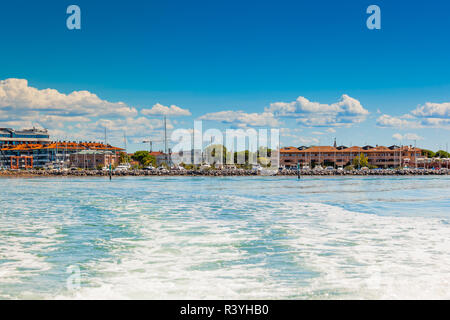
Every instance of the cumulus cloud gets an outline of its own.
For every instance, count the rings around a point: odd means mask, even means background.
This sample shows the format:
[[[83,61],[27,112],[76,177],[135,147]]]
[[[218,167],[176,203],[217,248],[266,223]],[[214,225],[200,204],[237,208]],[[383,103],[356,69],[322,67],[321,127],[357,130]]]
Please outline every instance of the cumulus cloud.
[[[449,119],[450,117],[450,102],[444,103],[432,103],[428,102],[423,105],[418,107],[414,110],[411,112],[414,116],[421,117],[443,118],[445,118]]]
[[[191,112],[187,109],[183,109],[175,105],[167,106],[162,105],[158,103],[157,103],[150,109],[145,109],[141,110],[141,114],[146,115],[157,115],[178,116],[190,116]]]
[[[103,128],[107,128],[109,132],[116,133],[120,133],[126,131],[127,134],[131,136],[136,136],[136,135],[144,137],[150,135],[154,130],[158,129],[162,129],[164,125],[163,121],[159,119],[151,119],[144,117],[140,117],[136,118],[128,117],[130,118],[116,119],[101,119],[95,122],[94,124],[97,130],[103,130]],[[172,130],[173,126],[168,119],[167,124],[167,129]]]
[[[409,140],[423,140],[424,138],[414,133],[409,133],[403,134],[403,135],[399,133],[395,133],[392,137],[396,140],[400,141]]]
[[[239,126],[244,127],[248,126],[263,127],[275,127],[280,125],[279,121],[275,118],[273,114],[269,112],[257,113],[246,113],[242,111],[219,111],[221,112],[209,113],[204,115],[199,118],[201,120],[209,120],[218,121],[224,123],[235,123]]]
[[[421,119],[421,124],[426,127],[441,128],[450,129],[450,119],[432,118],[423,118],[425,119]]]
[[[303,145],[315,145],[319,144],[320,140],[316,138],[312,137],[297,137],[294,139],[294,143],[300,144]]]
[[[61,93],[54,89],[46,89],[40,90],[28,85],[28,81],[24,79],[12,79],[0,80],[0,108],[6,108],[16,111],[25,110],[44,111],[50,111],[54,114],[67,115],[114,116],[132,116],[137,115],[137,111],[134,107],[130,107],[122,102],[111,102],[101,99],[96,95],[88,91],[75,91],[69,94]]]
[[[407,117],[396,117],[385,114],[384,114],[378,118],[376,122],[378,126],[383,127],[404,128],[420,128],[421,126],[419,122],[410,120],[409,121]]]
[[[49,129],[50,134],[56,139],[97,140],[103,140],[105,127],[108,132],[108,141],[122,145],[124,131],[130,137],[135,136],[137,140],[155,133],[163,127],[163,121],[159,119],[150,119],[143,116],[139,116],[136,108],[129,106],[122,102],[111,102],[101,99],[95,94],[88,91],[75,91],[69,94],[61,93],[54,89],[38,89],[28,85],[28,81],[24,79],[8,79],[0,81],[0,126],[18,128],[40,127]],[[169,111],[174,112],[179,112],[178,107],[170,106]],[[172,129],[173,125],[168,121],[167,129]]]
[[[400,117],[396,117],[388,115],[383,115],[377,119],[377,124],[383,127],[406,128],[439,128],[450,129],[450,103],[434,103],[428,102],[423,105],[419,106],[411,112]]]
[[[325,104],[317,102],[313,102],[304,97],[300,96],[294,102],[277,102],[270,104],[270,108],[266,108],[266,112],[270,112],[279,117],[289,117],[298,118],[297,122],[303,125],[312,127],[329,126],[343,126],[364,121],[369,113],[369,111],[364,108],[359,101],[345,94],[344,94],[338,102],[331,104]]]

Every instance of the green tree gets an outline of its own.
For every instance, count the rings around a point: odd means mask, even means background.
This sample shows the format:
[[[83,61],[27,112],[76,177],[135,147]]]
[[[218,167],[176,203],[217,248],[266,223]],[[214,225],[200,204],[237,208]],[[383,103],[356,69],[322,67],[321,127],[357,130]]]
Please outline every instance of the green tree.
[[[271,157],[271,152],[273,151],[269,148],[265,147],[259,147],[258,151],[257,152],[258,157],[266,156],[267,154],[267,157]]]
[[[356,156],[353,160],[353,166],[358,168],[367,167],[368,167],[368,157],[361,153],[360,155]]]
[[[257,159],[259,164],[264,167],[270,166],[270,159],[266,157],[258,157],[258,159]]]
[[[447,152],[442,150],[440,150],[436,152],[435,156],[441,158],[450,158],[450,153]]]
[[[214,162],[212,161],[217,161],[216,157],[222,157],[222,163],[226,163],[226,160],[227,150],[225,146],[220,144],[213,144],[215,145],[210,145],[206,147],[204,151],[206,156],[208,160],[209,161]]]
[[[138,151],[134,153],[131,158],[134,160],[139,162],[141,166],[150,166],[148,165],[156,166],[156,158],[147,151]]]
[[[422,149],[422,155],[424,156],[428,156],[426,157],[431,158],[435,157],[436,153],[430,150],[424,149]]]
[[[124,152],[120,152],[119,155],[119,162],[121,163],[125,163],[129,162],[130,158],[128,154]]]

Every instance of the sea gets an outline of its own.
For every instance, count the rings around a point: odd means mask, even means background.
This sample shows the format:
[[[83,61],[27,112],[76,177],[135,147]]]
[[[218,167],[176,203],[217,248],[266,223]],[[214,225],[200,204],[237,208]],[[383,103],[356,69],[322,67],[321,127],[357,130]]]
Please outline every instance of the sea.
[[[450,299],[450,176],[421,176],[289,177],[146,177],[88,177],[0,178],[0,299]]]

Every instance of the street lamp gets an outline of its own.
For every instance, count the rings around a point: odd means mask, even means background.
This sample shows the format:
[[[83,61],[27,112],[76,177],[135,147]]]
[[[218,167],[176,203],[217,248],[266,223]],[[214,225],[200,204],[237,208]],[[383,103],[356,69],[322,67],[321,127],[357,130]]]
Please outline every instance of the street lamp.
[[[150,140],[145,140],[141,142],[144,143],[149,143],[149,152],[152,152],[152,141]]]

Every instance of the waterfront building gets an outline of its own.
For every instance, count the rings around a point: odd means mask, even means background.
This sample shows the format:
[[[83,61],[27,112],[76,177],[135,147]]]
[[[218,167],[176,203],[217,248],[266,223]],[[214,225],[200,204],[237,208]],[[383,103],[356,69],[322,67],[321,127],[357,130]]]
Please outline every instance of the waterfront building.
[[[439,169],[443,168],[450,169],[450,158],[439,158],[436,157],[432,158],[419,158],[417,159],[417,163],[419,168],[429,169],[434,168]]]
[[[156,151],[158,152],[150,152],[150,155],[154,156],[156,160],[156,164],[157,166],[161,166],[164,163],[169,164],[170,160],[167,154],[164,153],[160,151]]]
[[[289,168],[297,167],[298,162],[302,166],[307,166],[311,167],[317,165],[343,167],[352,164],[353,160],[360,155],[367,157],[369,165],[375,166],[381,168],[405,167],[403,166],[416,167],[418,158],[423,158],[421,149],[410,146],[392,146],[388,147],[382,146],[372,146],[368,145],[363,147],[355,146],[350,147],[342,146],[316,146],[308,147],[304,146],[300,147],[285,147],[280,150],[280,165]]]
[[[45,144],[36,143],[10,144],[4,145],[0,147],[0,167],[7,168],[16,168],[16,161],[14,157],[19,157],[19,164],[21,164],[25,161],[26,157],[32,157],[31,159],[32,167],[42,168],[49,164],[55,164],[67,166],[69,165],[70,155],[86,150],[107,151],[117,154],[123,150],[123,149],[101,143],[89,142],[71,142],[64,141],[60,142],[49,142]],[[20,168],[26,168],[23,165],[19,165]],[[28,162],[26,169],[30,167]]]
[[[109,166],[116,167],[119,163],[119,154],[115,152],[102,150],[84,150],[79,152],[70,154],[70,166],[73,167],[85,169],[90,169],[109,168]]]
[[[4,145],[9,145],[32,144],[46,144],[50,143],[50,140],[48,132],[46,129],[36,129],[36,128],[20,130],[16,130],[9,128],[0,128],[0,148]]]

